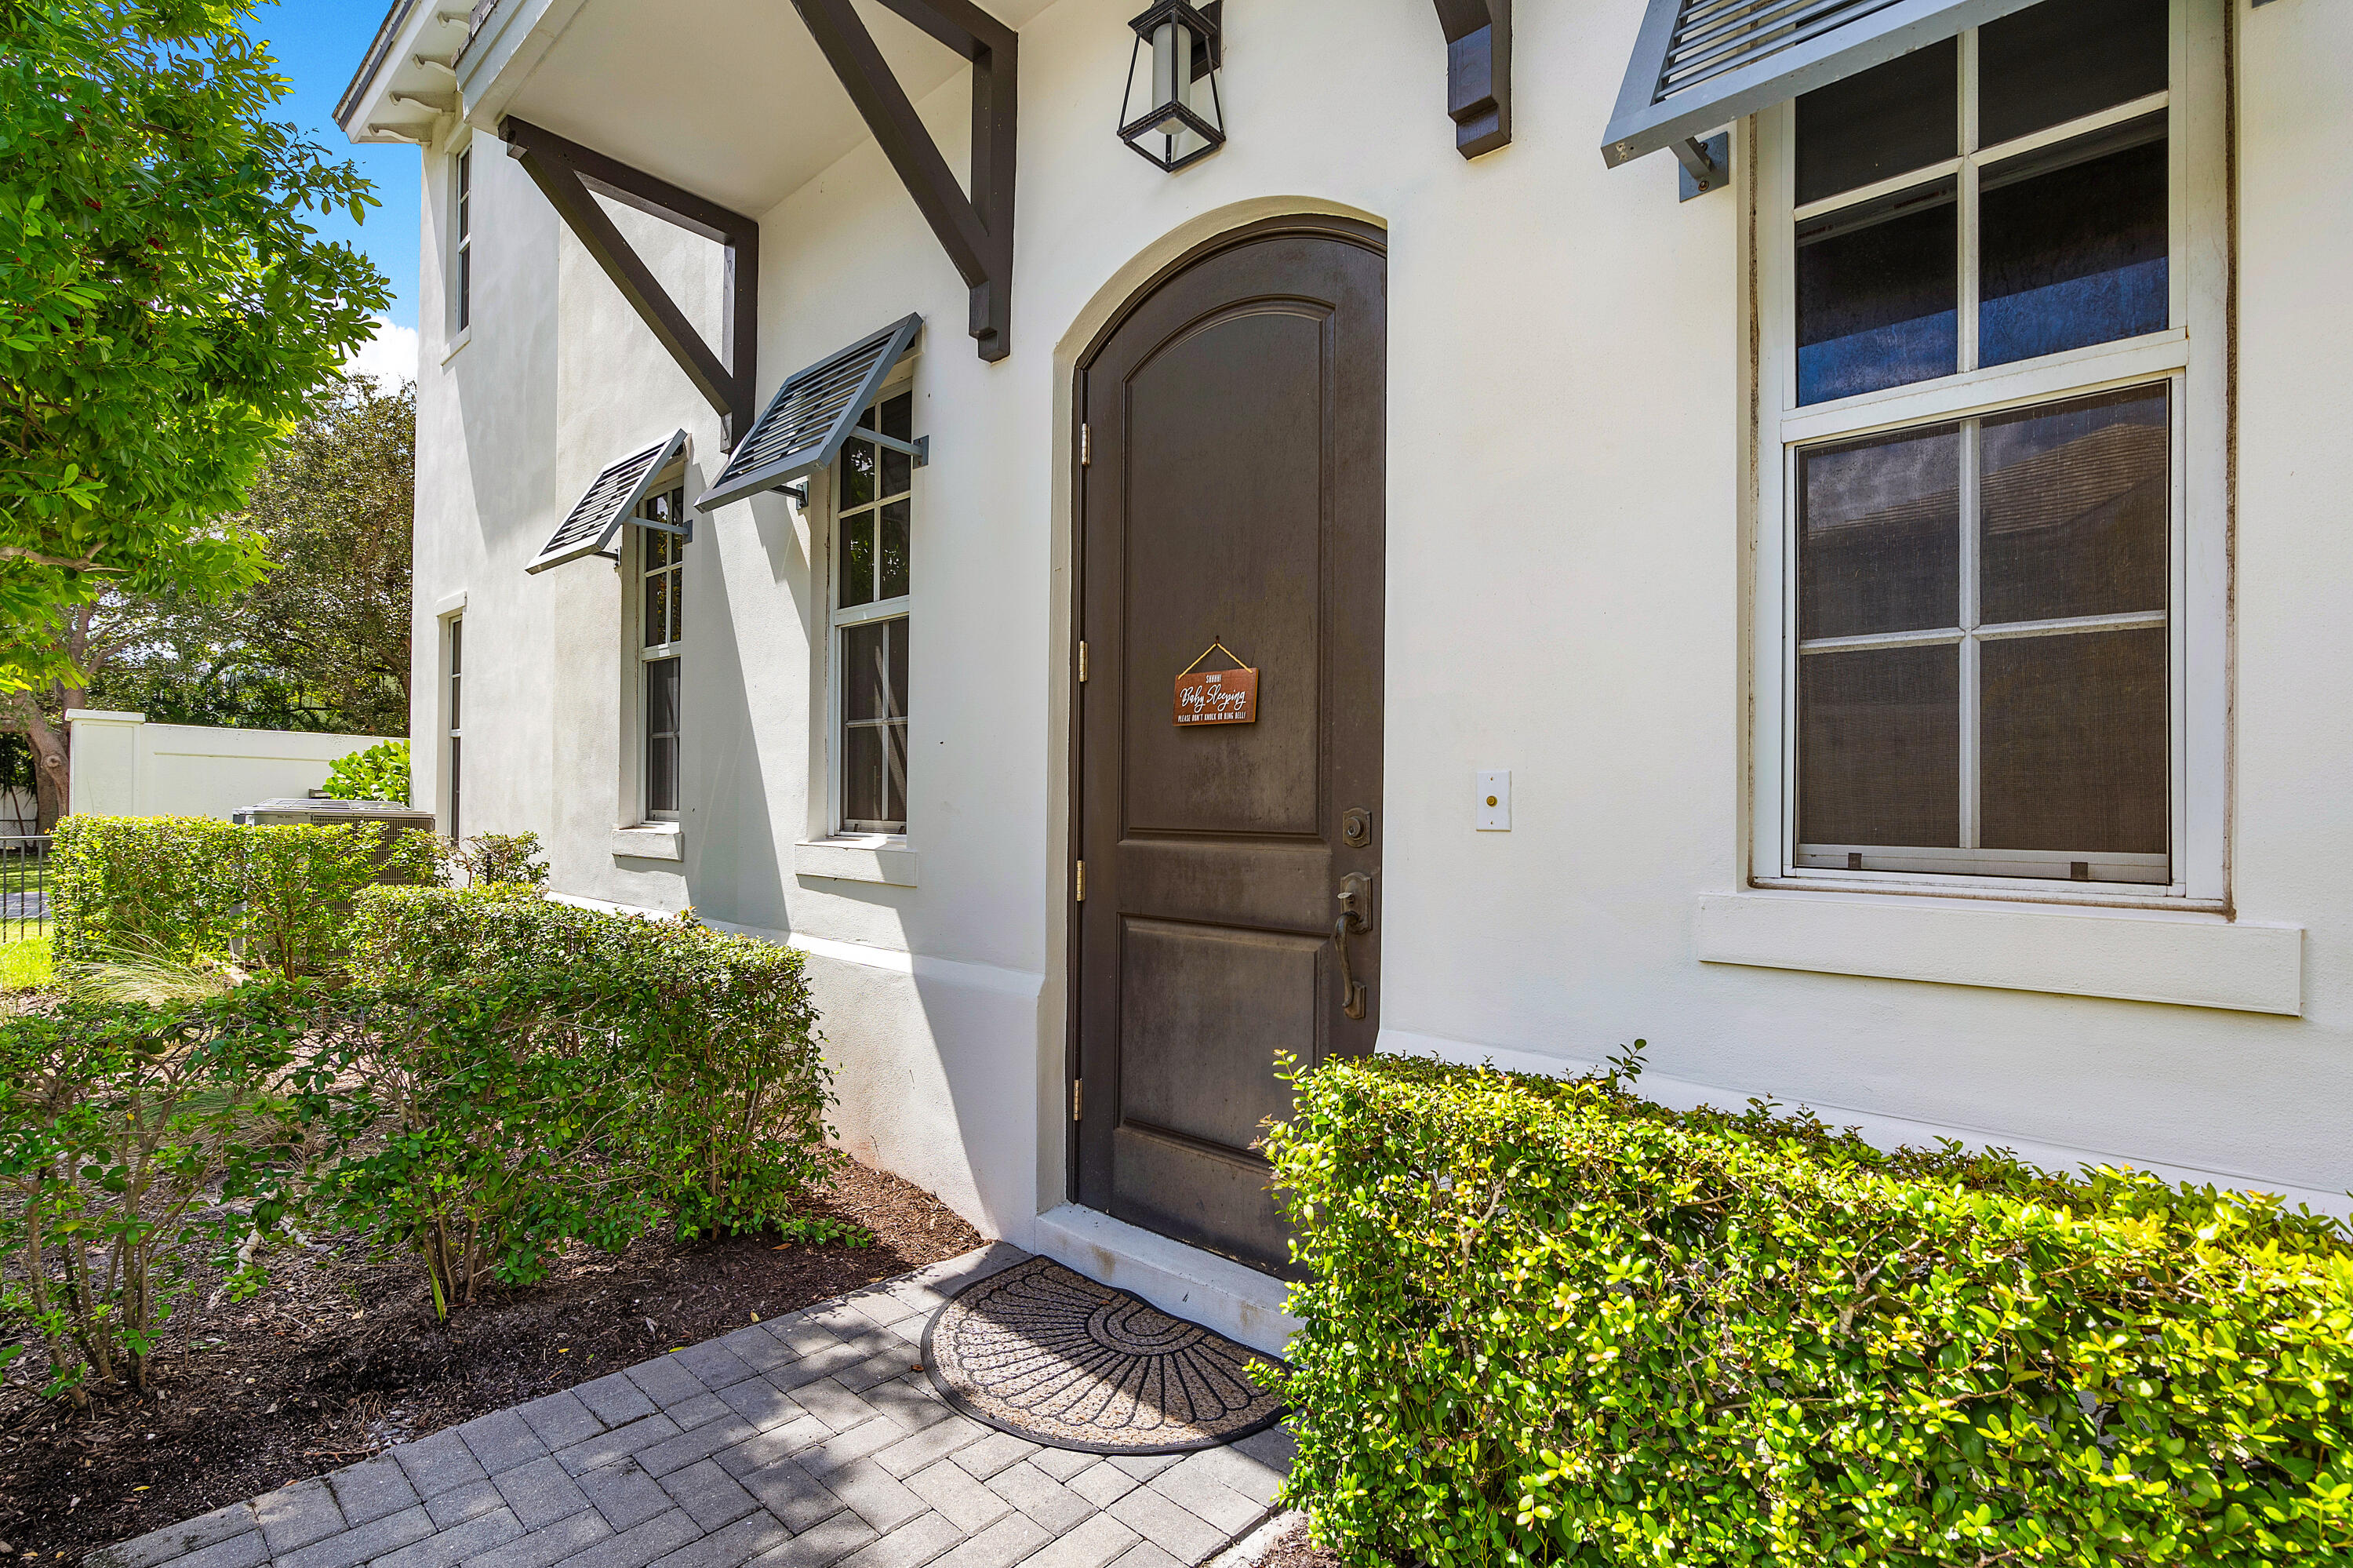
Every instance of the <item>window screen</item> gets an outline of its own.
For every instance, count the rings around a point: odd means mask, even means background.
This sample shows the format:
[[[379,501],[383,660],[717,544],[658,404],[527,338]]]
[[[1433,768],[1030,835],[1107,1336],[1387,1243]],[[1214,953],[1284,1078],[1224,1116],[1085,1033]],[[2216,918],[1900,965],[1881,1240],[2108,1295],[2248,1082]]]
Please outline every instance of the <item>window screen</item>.
[[[2164,383],[1805,450],[1798,453],[1799,580],[1798,832],[1801,864],[1860,870],[1946,870],[2120,882],[2169,881],[2169,641],[2172,393]]]

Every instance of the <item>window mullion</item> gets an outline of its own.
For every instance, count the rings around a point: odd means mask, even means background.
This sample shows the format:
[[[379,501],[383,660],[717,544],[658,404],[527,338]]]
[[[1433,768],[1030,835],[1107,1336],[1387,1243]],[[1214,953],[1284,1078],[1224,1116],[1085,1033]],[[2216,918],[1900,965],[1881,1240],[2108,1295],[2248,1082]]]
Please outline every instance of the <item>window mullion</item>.
[[[1980,849],[1982,792],[1980,726],[1981,716],[1980,567],[1979,489],[1981,422],[1973,418],[1961,423],[1959,495],[1959,619],[1963,632],[1958,653],[1958,742],[1961,848]]]
[[[1960,145],[1963,153],[1957,187],[1957,372],[1968,373],[1979,367],[1979,202],[1980,184],[1978,162],[1978,34],[1975,28],[1961,33],[1958,42],[1960,81],[1958,99]]]

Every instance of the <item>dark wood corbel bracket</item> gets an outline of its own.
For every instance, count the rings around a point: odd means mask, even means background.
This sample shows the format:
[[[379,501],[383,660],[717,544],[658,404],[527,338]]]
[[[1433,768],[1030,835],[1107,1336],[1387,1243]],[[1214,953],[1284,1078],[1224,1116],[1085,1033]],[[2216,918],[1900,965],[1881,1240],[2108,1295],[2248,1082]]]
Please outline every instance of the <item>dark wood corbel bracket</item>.
[[[757,345],[758,230],[757,222],[526,122],[511,118],[501,123],[497,134],[554,206],[559,215],[723,419],[723,450],[731,450],[756,418],[754,375]],[[662,219],[723,246],[727,263],[722,354],[709,346],[593,196],[597,194]]]
[[[1512,48],[1512,0],[1434,0],[1448,44],[1449,113],[1457,125],[1458,151],[1469,160],[1507,145],[1512,140],[1511,77]]]
[[[1013,272],[1018,45],[1015,32],[967,0],[880,0],[882,5],[973,62],[970,196],[966,196],[849,0],[792,0],[811,34],[970,291],[970,330],[983,361],[1003,360],[1009,353],[1009,305]]]

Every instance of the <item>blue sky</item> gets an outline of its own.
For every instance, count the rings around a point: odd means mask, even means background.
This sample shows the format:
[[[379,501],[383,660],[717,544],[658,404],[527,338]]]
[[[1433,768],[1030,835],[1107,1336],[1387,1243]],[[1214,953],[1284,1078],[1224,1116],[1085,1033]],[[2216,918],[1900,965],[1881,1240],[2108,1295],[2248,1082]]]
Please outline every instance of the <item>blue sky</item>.
[[[293,90],[271,117],[294,121],[320,144],[354,162],[375,184],[381,207],[371,210],[364,224],[356,225],[342,211],[315,218],[324,237],[349,241],[370,256],[391,281],[395,301],[388,316],[396,325],[413,329],[416,323],[420,154],[415,146],[404,143],[352,145],[332,121],[334,105],[353,75],[386,12],[386,0],[281,0],[259,5],[248,24],[248,33],[266,40]]]

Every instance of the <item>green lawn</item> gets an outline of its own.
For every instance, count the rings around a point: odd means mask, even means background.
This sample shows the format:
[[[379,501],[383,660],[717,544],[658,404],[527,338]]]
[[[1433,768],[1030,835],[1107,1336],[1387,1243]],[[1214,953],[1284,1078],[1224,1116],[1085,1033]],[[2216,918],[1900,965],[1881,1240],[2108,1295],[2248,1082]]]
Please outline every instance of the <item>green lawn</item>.
[[[36,933],[0,945],[0,991],[18,991],[46,989],[54,982],[54,967],[50,937],[45,921],[31,929]]]

